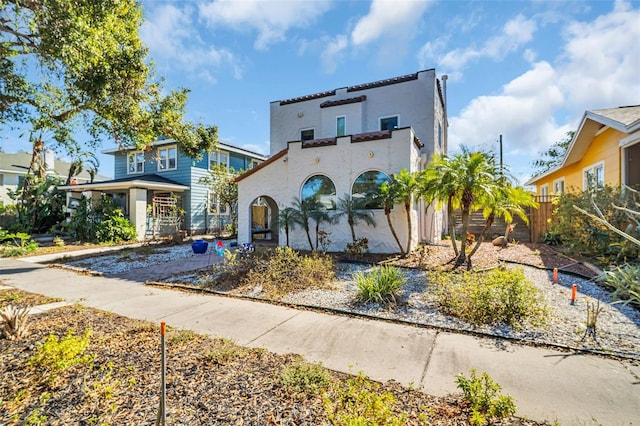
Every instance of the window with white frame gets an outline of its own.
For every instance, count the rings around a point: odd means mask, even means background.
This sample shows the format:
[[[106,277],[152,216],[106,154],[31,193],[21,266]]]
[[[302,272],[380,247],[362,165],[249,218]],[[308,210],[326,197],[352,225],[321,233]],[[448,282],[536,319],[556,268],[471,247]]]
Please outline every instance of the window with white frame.
[[[227,152],[219,151],[214,151],[209,153],[209,169],[212,170],[216,168],[217,166],[221,166],[225,168],[229,168],[229,155]]]
[[[169,170],[175,170],[177,167],[177,148],[174,144],[173,146],[163,147],[158,149],[158,171]]]
[[[399,127],[399,117],[396,115],[393,116],[381,117],[379,121],[380,123],[380,130],[392,130]]]
[[[602,161],[591,165],[583,169],[583,190],[595,189],[604,186],[604,162]]]
[[[338,116],[336,119],[336,136],[338,137],[345,136],[346,132],[346,116]]]
[[[549,195],[549,184],[545,184],[540,187],[540,196],[543,197],[548,197]]]
[[[144,173],[144,151],[136,151],[128,154],[128,160],[127,173],[129,174]]]
[[[224,203],[220,203],[218,196],[213,191],[209,191],[209,212],[215,214],[224,215],[228,215],[227,207]]]
[[[311,140],[315,139],[315,131],[314,127],[309,129],[302,129],[300,132],[300,140],[302,141]]]
[[[553,195],[561,195],[565,193],[565,178],[563,177],[553,181]]]

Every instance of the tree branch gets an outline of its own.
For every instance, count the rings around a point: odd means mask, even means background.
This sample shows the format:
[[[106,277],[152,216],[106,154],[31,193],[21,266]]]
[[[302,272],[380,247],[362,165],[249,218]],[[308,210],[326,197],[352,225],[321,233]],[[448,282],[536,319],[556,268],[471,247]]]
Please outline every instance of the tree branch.
[[[599,217],[588,212],[580,208],[573,204],[573,208],[582,213],[595,220],[599,222],[612,231],[635,244],[640,247],[640,240],[633,237],[618,229],[603,218]],[[598,213],[602,215],[599,209],[595,206]]]

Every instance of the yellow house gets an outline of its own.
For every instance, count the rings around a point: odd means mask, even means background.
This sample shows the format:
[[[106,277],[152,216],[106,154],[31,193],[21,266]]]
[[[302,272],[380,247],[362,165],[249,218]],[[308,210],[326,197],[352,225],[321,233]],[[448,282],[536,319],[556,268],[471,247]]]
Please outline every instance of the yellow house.
[[[590,111],[586,111],[580,124],[570,144],[564,159],[560,165],[529,180],[526,185],[536,185],[536,195],[543,197],[562,193],[566,191],[579,192],[592,187],[605,185],[618,186],[623,185],[640,187],[640,105],[636,105]]]

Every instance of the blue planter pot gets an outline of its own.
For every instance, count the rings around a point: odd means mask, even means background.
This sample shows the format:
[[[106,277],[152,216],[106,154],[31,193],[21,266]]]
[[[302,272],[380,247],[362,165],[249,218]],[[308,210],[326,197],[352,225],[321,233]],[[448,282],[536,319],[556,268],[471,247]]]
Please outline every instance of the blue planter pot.
[[[207,242],[203,240],[194,240],[191,245],[192,249],[195,254],[201,254],[206,253],[206,252],[208,248],[208,242]]]

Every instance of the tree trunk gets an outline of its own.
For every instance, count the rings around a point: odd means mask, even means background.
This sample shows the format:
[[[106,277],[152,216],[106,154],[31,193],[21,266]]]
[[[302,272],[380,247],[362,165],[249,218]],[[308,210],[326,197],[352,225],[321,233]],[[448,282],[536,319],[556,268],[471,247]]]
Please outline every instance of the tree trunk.
[[[412,226],[410,206],[410,202],[408,203],[405,202],[405,207],[407,219],[408,233],[408,239],[407,244],[406,253],[410,253],[411,248],[412,236]]]
[[[308,242],[310,246],[310,250],[313,251],[313,246],[312,241],[310,235],[310,233],[309,224],[307,220],[304,225],[305,230],[308,240]]]
[[[386,214],[388,224],[394,238],[399,248],[401,255],[404,255],[405,253],[403,248],[392,224],[390,216],[391,210],[392,209],[386,208],[385,209],[385,216]]]
[[[352,239],[352,241],[355,245],[356,239],[356,237],[354,227],[355,225],[353,220],[350,216],[348,219],[348,225],[349,223]]]
[[[466,248],[467,244],[466,240],[466,236],[468,228],[470,212],[468,206],[462,206],[461,213],[462,226],[461,235],[461,245],[459,254],[455,264],[456,267],[463,265],[466,261]]]
[[[289,247],[289,228],[288,224],[285,223],[285,228],[286,242],[286,246]]]
[[[459,254],[455,234],[455,216],[453,208],[451,202],[451,197],[450,195],[447,209],[448,209],[449,232],[454,252],[455,257],[457,258]]]
[[[471,251],[467,257],[468,259],[468,264],[470,268],[471,258],[479,248],[481,244],[485,240],[488,233],[495,219],[495,214],[491,213],[487,218],[485,225],[474,247]]]

